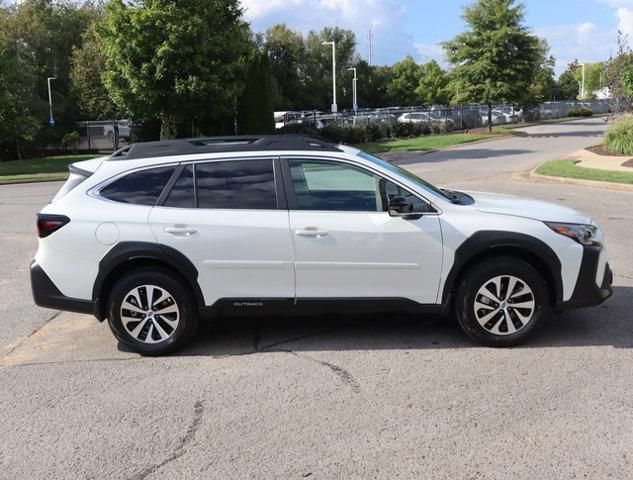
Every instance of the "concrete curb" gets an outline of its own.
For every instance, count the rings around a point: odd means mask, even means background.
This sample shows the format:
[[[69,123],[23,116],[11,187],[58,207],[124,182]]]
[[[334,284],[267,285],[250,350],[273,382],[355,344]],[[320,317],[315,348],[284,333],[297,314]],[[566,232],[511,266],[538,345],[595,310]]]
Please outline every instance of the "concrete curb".
[[[549,176],[536,173],[536,170],[542,165],[548,162],[543,162],[543,163],[534,168],[527,173],[527,175],[521,176],[521,174],[514,174],[518,178],[526,178],[533,181],[541,182],[560,183],[584,186],[598,188],[604,188],[608,189],[633,192],[633,184],[623,184],[619,183],[589,180],[571,178],[563,177]]]

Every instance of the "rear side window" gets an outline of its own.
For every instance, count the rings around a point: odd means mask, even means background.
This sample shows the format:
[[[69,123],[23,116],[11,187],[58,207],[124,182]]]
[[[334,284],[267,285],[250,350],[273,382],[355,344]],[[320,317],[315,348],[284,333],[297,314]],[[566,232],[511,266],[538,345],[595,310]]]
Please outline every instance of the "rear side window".
[[[172,188],[163,205],[167,207],[192,208],[196,208],[196,203],[194,189],[194,177],[193,175],[194,165],[188,165],[182,172],[178,179]]]
[[[277,203],[273,165],[272,160],[237,160],[195,164],[195,178],[199,208],[214,209],[277,209]]]
[[[122,177],[103,188],[100,192],[101,196],[109,200],[117,202],[141,205],[154,205],[158,199],[166,184],[174,172],[175,166],[167,166],[142,170],[131,173]]]

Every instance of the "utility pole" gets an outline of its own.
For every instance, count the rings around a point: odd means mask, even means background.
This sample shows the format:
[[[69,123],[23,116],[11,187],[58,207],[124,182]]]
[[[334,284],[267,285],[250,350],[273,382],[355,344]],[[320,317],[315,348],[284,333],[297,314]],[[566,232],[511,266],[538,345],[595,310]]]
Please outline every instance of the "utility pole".
[[[353,109],[356,114],[358,108],[357,99],[357,69],[356,67],[352,67],[347,70],[352,71],[353,71],[354,75],[352,82],[353,102]]]
[[[55,123],[55,121],[53,116],[52,105],[51,79],[52,80],[56,79],[53,77],[48,77],[47,80],[48,91],[49,109],[49,123],[52,127]]]
[[[373,50],[372,39],[372,31],[373,30],[369,29],[368,38],[368,48],[369,52],[368,59],[369,66],[373,66],[373,53],[372,48]]]
[[[333,89],[333,102],[331,108],[331,113],[337,113],[336,85],[336,46],[335,41],[328,42],[324,41],[322,45],[332,45],[332,67]]]
[[[584,63],[580,66],[582,66],[582,74],[581,93],[581,100],[584,100],[585,98],[585,65]]]

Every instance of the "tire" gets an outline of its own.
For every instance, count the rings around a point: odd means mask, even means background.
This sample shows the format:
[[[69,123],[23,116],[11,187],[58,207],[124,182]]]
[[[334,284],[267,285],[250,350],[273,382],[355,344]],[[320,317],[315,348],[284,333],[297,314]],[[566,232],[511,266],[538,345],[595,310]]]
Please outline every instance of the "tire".
[[[485,346],[498,347],[516,346],[525,342],[539,327],[549,312],[549,296],[547,286],[541,276],[532,266],[521,260],[510,257],[497,257],[478,264],[469,269],[459,282],[455,302],[455,310],[458,322],[466,334],[474,341]],[[508,290],[514,285],[513,291]]]
[[[113,143],[114,143],[114,135],[112,131],[109,131],[107,135],[110,142]]]
[[[145,355],[163,355],[174,351],[183,346],[191,337],[195,331],[198,321],[197,313],[192,296],[180,278],[169,271],[156,269],[147,270],[143,269],[130,272],[121,278],[112,289],[108,303],[108,321],[111,329],[116,338],[135,352]],[[149,305],[148,299],[151,293],[154,305]]]

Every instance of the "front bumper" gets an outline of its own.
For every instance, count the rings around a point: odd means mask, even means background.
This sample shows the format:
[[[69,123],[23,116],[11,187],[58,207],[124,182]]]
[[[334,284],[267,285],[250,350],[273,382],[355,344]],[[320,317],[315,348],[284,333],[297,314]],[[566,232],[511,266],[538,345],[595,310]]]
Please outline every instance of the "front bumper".
[[[31,284],[33,297],[36,304],[41,307],[58,310],[82,313],[95,314],[95,302],[88,300],[77,299],[65,296],[56,286],[39,264],[35,260],[31,263],[30,270]]]
[[[570,299],[566,301],[560,301],[556,303],[555,308],[558,311],[594,306],[600,304],[612,295],[613,291],[612,285],[613,281],[613,275],[608,263],[604,264],[601,262],[607,262],[601,257],[605,250],[601,244],[583,246],[583,254],[582,261],[577,281],[574,290]],[[604,273],[600,273],[604,267]]]

